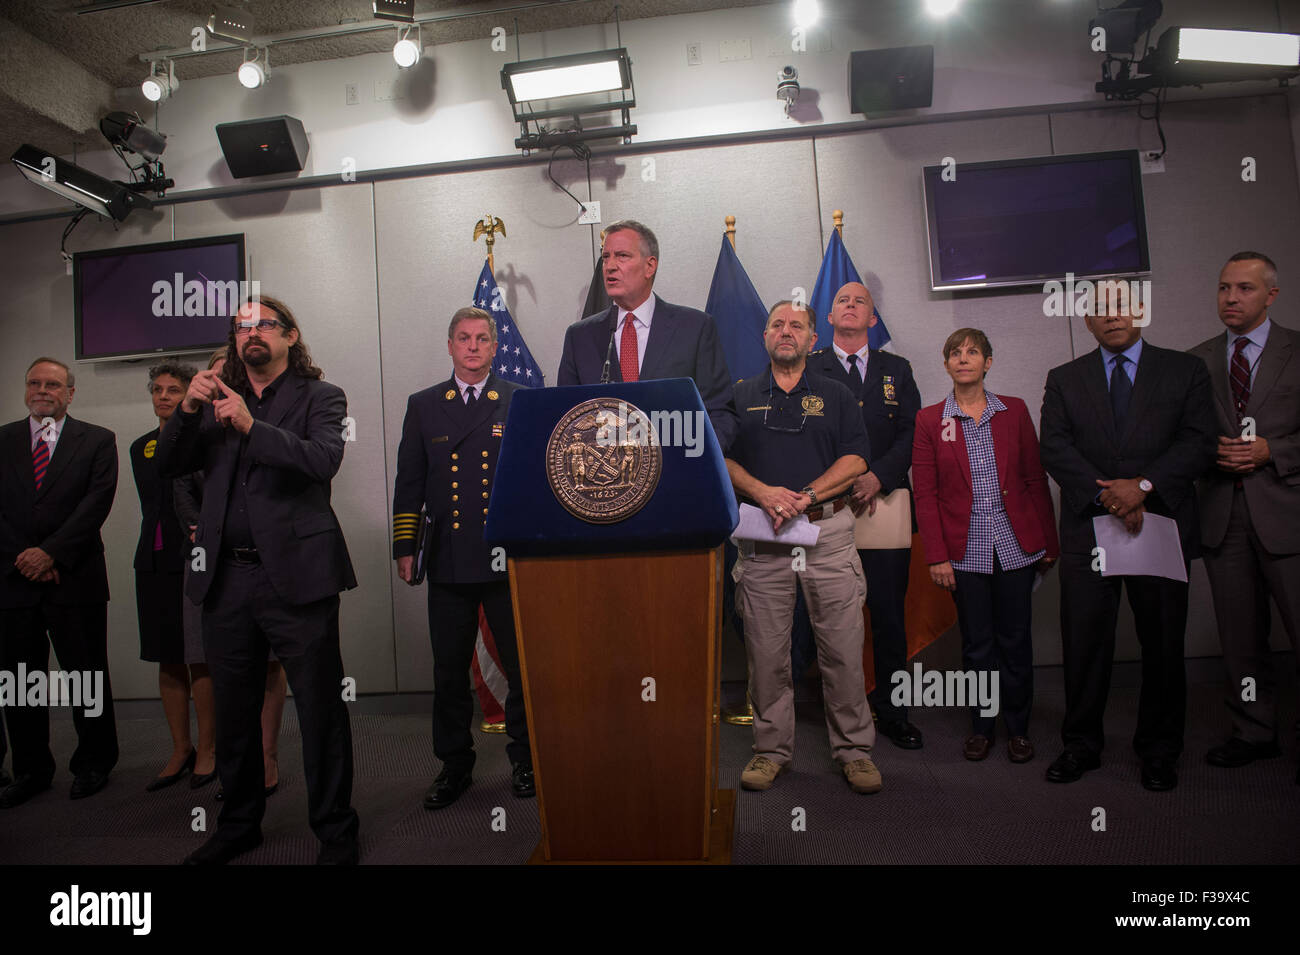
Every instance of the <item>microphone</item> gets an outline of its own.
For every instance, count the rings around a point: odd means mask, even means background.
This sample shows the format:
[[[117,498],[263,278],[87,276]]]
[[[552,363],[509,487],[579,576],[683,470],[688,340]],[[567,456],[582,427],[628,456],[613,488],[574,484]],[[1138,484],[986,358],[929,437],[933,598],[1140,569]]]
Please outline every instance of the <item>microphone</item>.
[[[615,330],[611,331],[609,342],[600,382],[602,385],[610,383],[611,369],[611,363],[614,352]],[[617,320],[615,323],[615,329],[617,328]]]

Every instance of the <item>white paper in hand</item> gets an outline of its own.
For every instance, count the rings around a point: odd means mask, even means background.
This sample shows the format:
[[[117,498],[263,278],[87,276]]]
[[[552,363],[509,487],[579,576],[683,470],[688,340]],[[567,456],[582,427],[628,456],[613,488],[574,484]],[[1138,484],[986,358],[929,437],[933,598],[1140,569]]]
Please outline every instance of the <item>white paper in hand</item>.
[[[1158,576],[1183,582],[1188,580],[1176,522],[1170,518],[1148,513],[1144,514],[1142,528],[1136,536],[1129,534],[1122,519],[1109,515],[1095,517],[1093,521],[1097,545],[1105,553],[1101,576],[1143,575]]]
[[[739,506],[739,522],[732,536],[738,540],[747,540],[775,542],[792,546],[807,546],[816,544],[820,533],[820,528],[809,521],[805,515],[800,515],[793,520],[783,523],[779,533],[773,531],[771,520],[763,510],[742,502]]]

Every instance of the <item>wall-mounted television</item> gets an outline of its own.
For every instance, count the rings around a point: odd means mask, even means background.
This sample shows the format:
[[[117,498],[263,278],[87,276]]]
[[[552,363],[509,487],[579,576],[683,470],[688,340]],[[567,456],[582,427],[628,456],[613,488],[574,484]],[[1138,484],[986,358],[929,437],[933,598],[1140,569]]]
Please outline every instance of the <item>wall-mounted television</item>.
[[[1002,286],[1034,285],[1072,275],[1078,278],[1138,275],[1150,272],[1139,154],[1134,150],[973,163],[948,163],[924,167],[923,174],[932,290]]]
[[[244,233],[74,253],[73,260],[76,361],[98,361],[210,350],[226,342],[232,316],[247,297]]]

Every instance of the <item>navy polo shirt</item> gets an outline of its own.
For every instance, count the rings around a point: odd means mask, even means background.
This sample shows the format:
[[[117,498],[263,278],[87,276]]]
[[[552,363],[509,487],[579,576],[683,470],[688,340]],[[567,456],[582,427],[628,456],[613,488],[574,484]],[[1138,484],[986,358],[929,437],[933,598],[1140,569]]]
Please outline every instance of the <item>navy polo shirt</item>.
[[[857,401],[846,386],[829,378],[807,371],[789,394],[774,383],[770,366],[764,374],[738,382],[734,387],[734,401],[740,420],[740,431],[726,456],[741,465],[749,474],[766,484],[799,491],[826,472],[837,459],[853,453],[870,462],[869,440]]]

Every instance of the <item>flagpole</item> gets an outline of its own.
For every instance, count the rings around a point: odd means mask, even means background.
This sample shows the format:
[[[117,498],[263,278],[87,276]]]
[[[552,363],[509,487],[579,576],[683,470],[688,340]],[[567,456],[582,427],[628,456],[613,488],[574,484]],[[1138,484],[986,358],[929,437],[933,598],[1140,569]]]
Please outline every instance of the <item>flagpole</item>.
[[[735,229],[736,217],[733,215],[727,215],[724,220],[726,228],[725,231],[734,251],[736,240],[736,227]]]
[[[842,210],[835,209],[832,214],[835,229],[839,234],[842,241],[843,238],[843,224],[844,214]]]
[[[501,237],[507,237],[504,221],[488,213],[484,218],[476,222],[473,231],[472,241],[476,242],[480,236],[486,236],[487,259],[489,269],[495,276],[493,248],[496,238],[496,234],[500,233]]]

